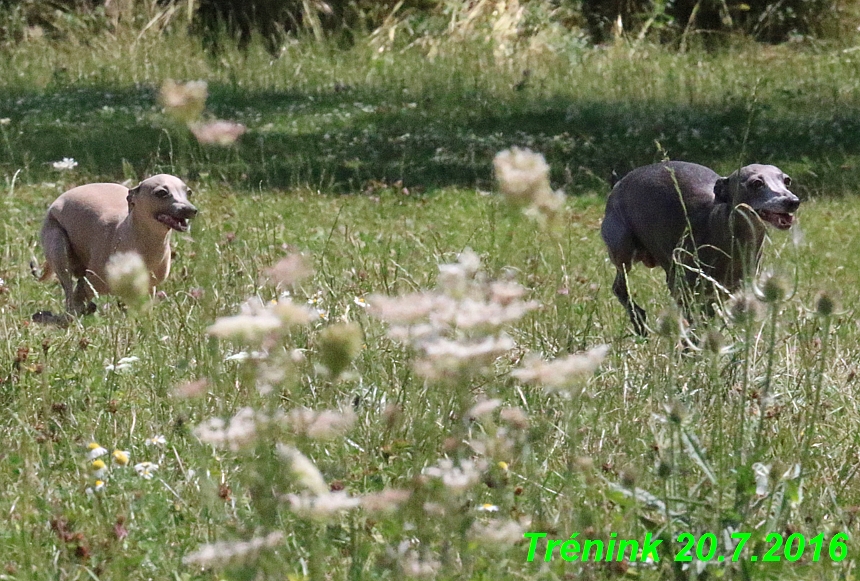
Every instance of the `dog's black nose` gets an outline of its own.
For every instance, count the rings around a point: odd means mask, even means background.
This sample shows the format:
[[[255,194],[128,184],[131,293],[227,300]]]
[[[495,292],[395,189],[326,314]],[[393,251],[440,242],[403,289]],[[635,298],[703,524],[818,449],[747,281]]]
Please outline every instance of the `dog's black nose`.
[[[182,218],[189,219],[194,217],[198,214],[198,209],[194,206],[189,204],[189,205],[183,207],[180,212]]]
[[[788,199],[783,203],[784,207],[787,212],[792,213],[797,210],[800,204],[800,200],[796,196],[792,196],[792,197]]]

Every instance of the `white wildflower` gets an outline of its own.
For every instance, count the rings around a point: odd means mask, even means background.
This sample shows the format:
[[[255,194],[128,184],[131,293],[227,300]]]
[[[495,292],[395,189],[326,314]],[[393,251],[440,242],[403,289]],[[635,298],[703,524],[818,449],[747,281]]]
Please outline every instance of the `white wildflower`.
[[[178,398],[187,399],[201,396],[205,393],[208,387],[208,380],[204,378],[193,381],[186,382],[175,387],[172,393],[173,396]]]
[[[101,446],[96,442],[92,442],[87,445],[88,451],[87,458],[90,460],[94,460],[108,453],[108,450]]]
[[[291,463],[291,467],[300,484],[317,496],[328,494],[329,490],[322,475],[312,461],[294,447],[283,444],[277,444],[277,453],[283,459]]]
[[[109,372],[122,372],[130,370],[134,364],[140,360],[137,356],[130,356],[128,357],[124,357],[120,359],[114,364],[109,364],[105,366],[105,370]]]
[[[500,152],[495,157],[493,162],[496,176],[501,191],[508,201],[516,205],[526,206],[532,203],[537,192],[549,190],[549,167],[542,155],[523,148],[514,147]]]
[[[107,467],[104,461],[100,459],[94,459],[90,464],[90,471],[92,476],[97,479],[103,479],[107,472]]]
[[[391,326],[387,334],[390,338],[396,341],[411,343],[420,349],[421,345],[427,340],[431,340],[440,334],[440,329],[434,324],[426,323],[428,324],[410,325],[404,325]]]
[[[304,349],[297,348],[290,351],[289,355],[289,359],[292,363],[297,364],[301,364],[305,362],[307,358],[306,357]]]
[[[439,286],[448,294],[456,298],[461,298],[469,289],[470,281],[475,278],[479,271],[480,265],[480,259],[476,253],[467,247],[463,252],[458,255],[458,261],[455,263],[439,265]]]
[[[147,461],[136,464],[134,467],[136,473],[141,477],[147,480],[152,479],[154,475],[153,473],[159,468],[158,464]]]
[[[85,489],[85,493],[91,496],[95,494],[99,494],[104,491],[105,486],[105,482],[97,478],[94,482],[92,487],[88,487]]]
[[[469,343],[444,339],[426,343],[425,350],[427,357],[434,360],[468,361],[490,361],[516,347],[513,339],[503,333],[503,335],[487,337],[481,340]]]
[[[287,326],[306,325],[317,316],[316,311],[301,305],[295,304],[289,296],[282,296],[272,305],[268,308]]]
[[[422,508],[427,515],[431,517],[442,517],[446,515],[447,511],[446,506],[441,503],[435,502],[425,502],[422,506]]]
[[[341,436],[350,430],[356,421],[356,415],[352,409],[347,408],[343,411],[330,410],[316,411],[305,408],[297,408],[287,413],[283,418],[289,430],[298,435],[304,435],[313,439],[326,440]]]
[[[361,504],[361,499],[349,496],[344,490],[335,492],[327,492],[323,494],[313,495],[301,494],[303,495],[288,494],[287,497],[291,510],[301,517],[317,520],[327,520],[341,513],[357,507]]]
[[[541,385],[550,391],[555,391],[568,389],[577,383],[585,376],[591,375],[600,365],[609,349],[609,345],[602,345],[580,354],[573,354],[550,361],[546,361],[537,356],[531,356],[526,359],[522,368],[511,371],[511,375],[525,383],[532,383]]]
[[[264,304],[262,300],[257,297],[253,297],[241,305],[239,315],[220,317],[207,330],[208,334],[219,337],[240,339],[250,342],[258,341],[268,334],[289,326],[307,324],[312,318],[312,310],[293,303],[291,297],[282,297],[275,303]]]
[[[388,332],[390,338],[408,343],[420,353],[414,365],[416,372],[427,379],[438,380],[449,380],[478,372],[515,347],[514,341],[502,331],[505,326],[519,320],[529,311],[539,306],[536,302],[519,300],[525,290],[513,282],[493,283],[480,270],[480,260],[476,253],[467,249],[460,254],[456,263],[441,265],[437,291],[412,293],[399,297],[371,296],[369,310],[371,314],[392,324]]]
[[[71,170],[78,166],[78,162],[71,158],[66,157],[60,161],[52,162],[52,167],[56,170],[60,171],[64,171]]]
[[[363,297],[355,297],[353,303],[357,306],[362,308],[366,308],[368,307],[368,303],[366,301]]]
[[[402,571],[406,577],[427,578],[435,579],[441,567],[441,562],[428,555],[420,556],[416,550],[411,550],[404,554],[400,562]]]
[[[274,265],[264,271],[267,280],[277,286],[282,286],[291,287],[314,274],[314,270],[310,260],[307,256],[299,253],[295,253],[287,256],[279,261]]]
[[[248,406],[240,410],[227,422],[220,418],[211,418],[195,427],[193,432],[200,441],[217,447],[226,447],[233,451],[237,451],[253,443],[257,438],[257,423],[268,419]]]
[[[164,435],[155,435],[145,440],[145,445],[150,446],[158,446],[160,447],[166,445],[166,439]]]
[[[113,461],[117,464],[121,466],[127,466],[130,461],[130,452],[117,449],[115,449],[112,454]]]
[[[467,248],[458,255],[458,263],[460,267],[467,276],[474,277],[480,269],[481,265],[480,257],[471,248]]]
[[[428,476],[441,479],[443,484],[454,493],[460,493],[470,488],[480,482],[482,473],[486,468],[486,462],[482,460],[476,461],[465,459],[460,461],[459,466],[454,466],[453,460],[445,459],[441,459],[436,466],[428,467],[423,470],[423,473]]]
[[[502,402],[498,399],[486,399],[478,402],[471,408],[467,414],[468,417],[473,418],[480,418],[493,412]]]
[[[490,284],[490,297],[491,301],[498,303],[502,305],[507,305],[520,298],[525,294],[525,288],[518,283],[507,281],[495,281]]]
[[[564,205],[564,193],[552,190],[549,181],[549,168],[543,156],[530,150],[514,147],[498,153],[494,159],[494,167],[500,190],[508,202],[515,206],[526,207],[526,214],[541,220],[554,219]]]
[[[529,426],[529,422],[527,414],[520,407],[513,407],[509,408],[505,408],[500,411],[500,420],[517,429],[527,429]]]
[[[209,145],[228,146],[236,142],[247,130],[246,126],[240,123],[223,120],[217,120],[203,123],[190,123],[188,127],[199,143]]]
[[[491,547],[498,547],[502,548],[522,542],[524,537],[523,536],[527,529],[523,524],[511,520],[507,520],[502,522],[497,521],[493,521],[486,523],[474,522],[469,531],[469,538],[475,542]]]
[[[278,329],[283,325],[280,319],[272,313],[260,313],[262,314],[249,315],[243,314],[218,318],[213,325],[208,327],[207,334],[222,338],[234,338],[251,342],[260,340],[265,335]]]
[[[130,305],[138,304],[149,296],[151,285],[150,275],[140,254],[134,251],[113,254],[109,259],[106,267],[107,281],[112,293]]]
[[[203,545],[196,551],[183,557],[183,563],[187,565],[196,565],[206,568],[217,568],[252,560],[263,550],[273,548],[282,544],[285,538],[283,532],[277,531],[262,537],[256,537],[246,541],[224,541]]]
[[[506,324],[518,321],[528,312],[537,308],[539,303],[532,301],[525,302],[519,301],[504,304],[466,299],[454,313],[454,324],[461,329],[467,329],[482,328],[489,331]]]
[[[437,305],[438,299],[435,294],[424,292],[418,292],[396,297],[389,297],[384,295],[374,294],[369,297],[369,311],[383,320],[392,324],[407,325],[414,324],[427,318]]]
[[[395,489],[385,489],[378,493],[373,493],[365,495],[360,499],[362,508],[372,513],[390,513],[396,510],[411,497],[411,492],[407,490]]]
[[[467,441],[468,445],[478,454],[487,457],[497,458],[498,457],[511,457],[516,442],[509,436],[507,427],[499,427],[492,436],[488,434],[481,434],[476,438]]]
[[[179,83],[168,79],[162,85],[160,92],[159,99],[165,110],[179,120],[185,122],[191,122],[198,118],[203,111],[208,94],[207,83],[203,81],[192,81],[185,83]]]
[[[490,503],[485,503],[479,506],[475,509],[480,512],[499,512],[499,507]]]

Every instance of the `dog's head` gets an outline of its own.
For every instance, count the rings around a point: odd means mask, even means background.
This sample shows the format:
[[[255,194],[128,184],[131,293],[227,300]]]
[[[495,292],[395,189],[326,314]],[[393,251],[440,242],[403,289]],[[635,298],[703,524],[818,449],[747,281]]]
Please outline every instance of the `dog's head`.
[[[198,212],[197,208],[188,201],[191,191],[183,181],[176,177],[166,174],[158,174],[143,181],[137,186],[129,191],[127,198],[129,206],[129,214],[133,211],[150,216],[156,221],[171,229],[182,232],[188,231],[190,221]]]
[[[800,200],[788,188],[791,183],[791,178],[775,166],[754,164],[743,167],[726,177],[718,179],[714,188],[717,203],[728,203],[735,207],[744,204],[752,208],[762,220],[781,230],[790,228],[794,220],[793,213],[799,208]]]

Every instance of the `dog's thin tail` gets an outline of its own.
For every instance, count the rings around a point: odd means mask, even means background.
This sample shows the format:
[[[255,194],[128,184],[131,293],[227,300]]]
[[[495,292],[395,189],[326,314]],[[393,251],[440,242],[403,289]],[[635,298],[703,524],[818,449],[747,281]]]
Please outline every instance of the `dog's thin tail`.
[[[33,276],[40,282],[45,282],[53,273],[49,263],[46,261],[40,269],[35,259],[31,259],[30,263],[30,269]]]

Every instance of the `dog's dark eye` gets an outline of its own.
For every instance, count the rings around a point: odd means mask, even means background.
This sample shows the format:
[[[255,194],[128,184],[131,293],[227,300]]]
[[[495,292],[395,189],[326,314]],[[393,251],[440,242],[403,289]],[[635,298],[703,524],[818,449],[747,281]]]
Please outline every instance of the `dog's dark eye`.
[[[759,190],[763,188],[765,185],[763,181],[759,179],[755,179],[750,182],[750,187],[755,190]]]
[[[186,190],[186,197],[189,198],[192,196],[193,192],[190,188]]]
[[[170,196],[170,192],[165,188],[159,188],[154,191],[155,195],[160,198],[165,198]]]
[[[785,175],[783,180],[786,187],[790,186],[792,181],[790,177]]]

